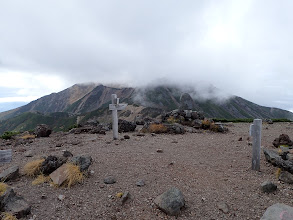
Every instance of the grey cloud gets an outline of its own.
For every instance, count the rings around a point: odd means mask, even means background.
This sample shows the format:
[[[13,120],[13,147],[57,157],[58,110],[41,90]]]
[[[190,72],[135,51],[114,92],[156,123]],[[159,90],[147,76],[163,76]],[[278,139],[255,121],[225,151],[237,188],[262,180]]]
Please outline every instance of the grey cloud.
[[[112,0],[106,1],[68,1],[40,1],[34,0],[22,1],[0,1],[0,67],[13,70],[33,72],[37,74],[57,74],[67,81],[68,85],[81,82],[118,83],[128,83],[132,86],[153,83],[156,79],[161,78],[174,82],[187,83],[196,86],[202,82],[214,85],[218,88],[230,94],[238,95],[260,104],[271,106],[293,109],[293,105],[289,104],[292,92],[291,88],[293,65],[291,61],[293,56],[291,40],[293,34],[291,9],[293,5],[292,1],[287,0],[280,2],[269,0],[254,1],[250,0],[244,1],[177,1],[173,0],[157,1],[137,1],[133,0],[119,1]],[[218,33],[216,28],[223,28],[223,33]]]

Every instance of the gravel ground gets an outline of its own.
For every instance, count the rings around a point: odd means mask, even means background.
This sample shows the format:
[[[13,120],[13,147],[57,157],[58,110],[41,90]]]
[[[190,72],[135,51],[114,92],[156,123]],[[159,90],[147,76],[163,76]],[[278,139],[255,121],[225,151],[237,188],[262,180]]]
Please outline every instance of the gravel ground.
[[[12,147],[14,151],[12,163],[0,166],[1,170],[13,165],[18,165],[22,168],[27,162],[45,155],[62,155],[62,150],[68,150],[75,155],[83,154],[92,156],[93,162],[89,169],[93,173],[81,184],[76,185],[69,189],[51,187],[47,184],[35,186],[31,184],[32,178],[22,176],[16,180],[8,183],[18,193],[32,204],[32,214],[26,218],[32,218],[40,220],[51,219],[167,219],[210,219],[260,219],[267,207],[277,203],[282,203],[293,206],[292,194],[292,185],[284,184],[277,181],[275,173],[277,169],[266,162],[262,152],[261,157],[261,172],[251,171],[251,147],[247,143],[249,124],[240,123],[238,124],[228,124],[229,132],[225,134],[208,132],[188,133],[181,135],[158,135],[154,136],[150,134],[140,137],[133,133],[128,133],[131,139],[113,141],[111,131],[105,135],[89,134],[75,134],[54,133],[48,138],[35,139],[32,143],[13,147],[6,142],[0,141],[1,149],[7,149]],[[186,206],[177,218],[168,216],[156,208],[153,202],[156,197],[171,187],[175,186],[181,190],[185,198]],[[293,124],[285,123],[275,123],[271,125],[263,124],[262,146],[272,148],[272,141],[282,133],[287,134],[293,138]],[[260,184],[266,180],[271,180],[277,184],[279,190],[270,194],[265,194],[260,191]],[[117,192],[130,192],[131,198],[122,206],[120,199],[116,197]],[[115,176],[117,183],[110,185],[103,184],[103,179],[108,176]],[[217,206],[222,203],[226,203],[229,208],[229,212],[225,214]],[[34,157],[30,158],[24,157],[24,151],[32,150]],[[145,182],[145,186],[139,187],[135,183],[142,178]],[[65,200],[58,200],[58,195],[65,195]],[[162,149],[163,153],[158,153],[157,149]],[[55,147],[62,142],[62,147]],[[238,141],[241,136],[244,141]]]

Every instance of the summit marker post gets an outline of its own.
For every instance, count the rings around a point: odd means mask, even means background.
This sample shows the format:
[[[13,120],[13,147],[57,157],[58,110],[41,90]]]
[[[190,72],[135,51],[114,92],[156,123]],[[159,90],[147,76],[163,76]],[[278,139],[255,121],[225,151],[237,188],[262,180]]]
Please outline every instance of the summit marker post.
[[[116,140],[118,139],[118,115],[117,111],[125,109],[128,104],[124,103],[119,104],[119,99],[116,94],[111,94],[112,104],[109,104],[109,110],[113,111],[112,112],[112,123],[113,135],[113,139]]]
[[[260,161],[261,143],[261,138],[262,120],[260,119],[254,119],[253,124],[250,125],[250,136],[252,136],[252,157],[252,170],[255,170],[260,171]]]

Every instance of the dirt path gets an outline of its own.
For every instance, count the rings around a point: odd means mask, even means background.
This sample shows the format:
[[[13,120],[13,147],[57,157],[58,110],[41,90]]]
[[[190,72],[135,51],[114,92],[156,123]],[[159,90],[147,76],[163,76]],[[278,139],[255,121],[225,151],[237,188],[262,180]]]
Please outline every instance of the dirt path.
[[[130,133],[130,140],[112,141],[111,131],[104,135],[87,134],[73,135],[54,134],[49,138],[36,139],[33,143],[23,146],[14,147],[14,159],[11,165],[18,164],[23,167],[25,163],[33,159],[24,157],[21,151],[32,149],[35,159],[42,155],[61,155],[63,150],[68,150],[75,155],[83,154],[91,155],[94,161],[90,168],[94,173],[87,178],[83,184],[74,186],[70,189],[51,188],[47,183],[39,186],[32,186],[30,178],[23,176],[16,181],[9,184],[32,204],[32,213],[29,217],[35,216],[35,219],[170,219],[176,219],[175,217],[169,217],[156,208],[153,202],[156,197],[172,186],[178,187],[184,195],[186,202],[186,207],[177,219],[258,219],[262,216],[266,208],[278,202],[292,206],[293,187],[287,184],[278,183],[275,176],[276,168],[266,163],[262,152],[261,155],[261,172],[251,171],[251,147],[247,143],[249,124],[234,124],[229,127],[229,132],[225,134],[205,132],[180,135],[160,135],[152,136],[148,134],[142,137],[135,136],[136,133]],[[276,123],[272,125],[263,125],[263,131],[262,146],[271,147],[272,141],[282,133],[286,133],[293,139],[293,125],[286,123]],[[260,191],[260,184],[266,180],[271,180],[278,184],[278,190],[271,194],[265,194]],[[119,192],[130,191],[131,199],[121,206],[119,199],[115,195]],[[112,185],[103,184],[103,179],[110,175],[114,176],[118,181]],[[217,208],[219,203],[226,203],[229,207],[229,213],[225,214]],[[136,182],[141,179],[145,180],[146,185],[142,187],[136,186]],[[65,199],[60,202],[57,198],[60,194],[65,195]],[[63,143],[62,148],[56,148],[56,143]],[[163,153],[158,153],[156,149],[162,149]],[[237,141],[241,136],[244,141]],[[0,168],[5,169],[8,164]],[[42,199],[43,194],[46,198]]]

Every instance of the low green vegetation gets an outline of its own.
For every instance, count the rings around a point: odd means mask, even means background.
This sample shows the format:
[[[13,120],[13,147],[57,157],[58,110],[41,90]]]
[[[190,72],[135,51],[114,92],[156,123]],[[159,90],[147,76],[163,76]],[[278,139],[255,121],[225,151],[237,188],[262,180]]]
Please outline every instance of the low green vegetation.
[[[15,135],[19,134],[19,132],[11,131],[7,131],[5,132],[4,133],[4,134],[0,136],[0,138],[7,140],[10,139]]]
[[[252,118],[246,118],[230,119],[214,118],[213,117],[213,121],[216,122],[221,122],[225,123],[229,122],[238,123],[252,123],[254,119]],[[270,119],[274,122],[292,122],[291,120],[287,119]],[[264,122],[266,121],[264,120],[263,120]]]

